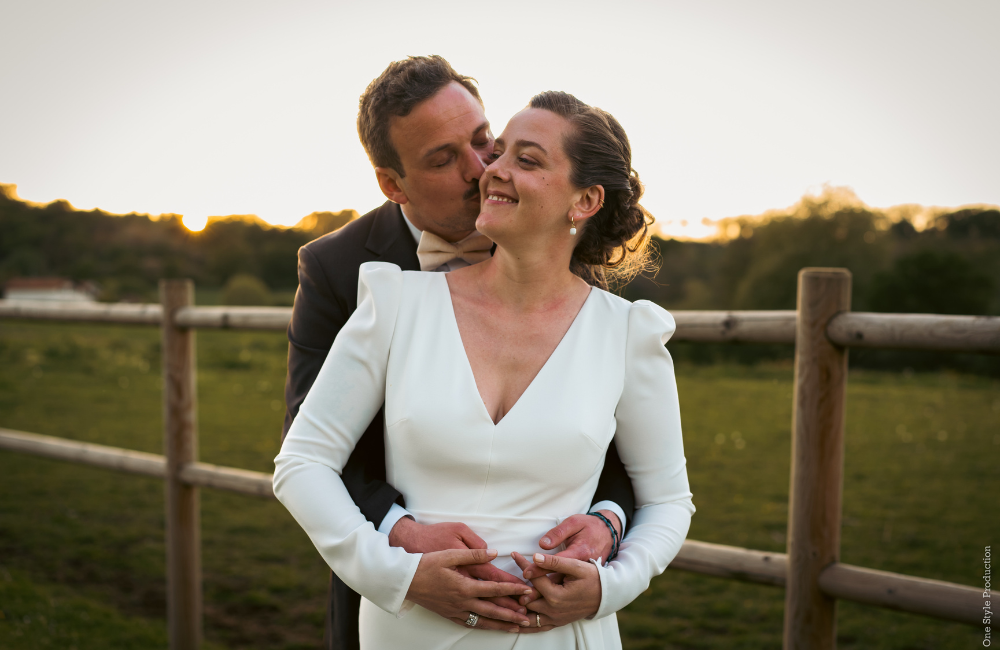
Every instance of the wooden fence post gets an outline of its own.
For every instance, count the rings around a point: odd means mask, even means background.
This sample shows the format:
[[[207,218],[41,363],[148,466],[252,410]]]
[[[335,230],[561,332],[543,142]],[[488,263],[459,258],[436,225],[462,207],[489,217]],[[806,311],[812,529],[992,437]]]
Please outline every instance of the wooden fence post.
[[[167,604],[168,611],[169,645],[171,650],[195,650],[200,647],[202,635],[202,600],[200,538],[200,506],[198,488],[183,484],[179,478],[183,465],[197,461],[197,423],[195,333],[192,329],[175,327],[173,315],[178,308],[193,305],[193,283],[189,280],[160,280],[160,297],[163,310],[162,331],[165,455],[167,460],[166,493]]]
[[[788,557],[783,644],[784,650],[833,650],[836,646],[836,600],[821,593],[818,580],[821,570],[839,559],[840,549],[844,411],[847,374],[847,350],[833,345],[826,336],[827,323],[835,314],[850,310],[851,274],[847,269],[804,268],[798,274],[795,366],[788,532]]]

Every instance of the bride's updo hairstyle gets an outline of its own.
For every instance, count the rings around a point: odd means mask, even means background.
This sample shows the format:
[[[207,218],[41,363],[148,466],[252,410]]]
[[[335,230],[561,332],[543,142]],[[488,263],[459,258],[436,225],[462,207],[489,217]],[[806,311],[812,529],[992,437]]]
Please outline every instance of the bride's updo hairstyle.
[[[654,218],[638,203],[644,191],[637,173],[631,166],[631,147],[623,128],[613,116],[599,108],[590,106],[568,93],[556,91],[548,91],[532,97],[529,108],[548,110],[567,119],[573,128],[563,145],[571,164],[570,182],[580,189],[601,184],[605,193],[604,204],[595,214],[583,222],[571,262],[571,270],[590,284],[607,290],[610,284],[623,285],[640,272],[656,269],[649,248],[649,228]]]

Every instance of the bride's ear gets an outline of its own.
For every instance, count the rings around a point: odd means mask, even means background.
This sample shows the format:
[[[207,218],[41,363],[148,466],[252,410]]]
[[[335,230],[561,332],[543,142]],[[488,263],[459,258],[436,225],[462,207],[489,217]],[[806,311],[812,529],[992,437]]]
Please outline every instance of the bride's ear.
[[[585,219],[592,216],[603,206],[604,198],[604,188],[600,185],[596,185],[580,190],[577,198],[572,207],[572,211],[578,214],[577,219]]]

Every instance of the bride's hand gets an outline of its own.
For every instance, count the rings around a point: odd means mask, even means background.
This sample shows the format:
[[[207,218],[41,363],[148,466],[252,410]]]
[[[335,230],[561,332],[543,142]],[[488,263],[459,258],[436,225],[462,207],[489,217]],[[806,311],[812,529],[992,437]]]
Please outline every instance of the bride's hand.
[[[542,597],[527,604],[529,619],[533,619],[529,627],[520,629],[521,633],[545,631],[595,615],[600,607],[602,593],[598,568],[590,562],[552,555],[534,554],[534,565],[520,554],[515,552],[511,555],[523,572],[534,566],[546,574],[563,574],[563,579],[560,585],[553,576],[543,575],[535,578],[531,581]]]
[[[492,621],[480,620],[475,627],[479,629],[501,629],[513,632],[529,625],[529,617],[483,599],[501,597],[515,597],[530,593],[531,589],[524,584],[476,580],[460,573],[458,569],[466,565],[485,564],[497,556],[497,550],[475,549],[460,549],[423,553],[405,598],[460,625],[465,625],[471,612]]]

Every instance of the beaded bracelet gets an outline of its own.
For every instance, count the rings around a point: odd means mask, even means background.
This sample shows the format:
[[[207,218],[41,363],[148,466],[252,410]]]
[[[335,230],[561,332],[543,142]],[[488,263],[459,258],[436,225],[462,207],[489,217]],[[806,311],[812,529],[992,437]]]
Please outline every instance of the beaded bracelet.
[[[598,512],[589,512],[588,515],[594,516],[600,518],[608,528],[612,536],[612,549],[605,563],[605,564],[609,563],[617,556],[620,543],[617,531],[614,526],[606,516]]]

